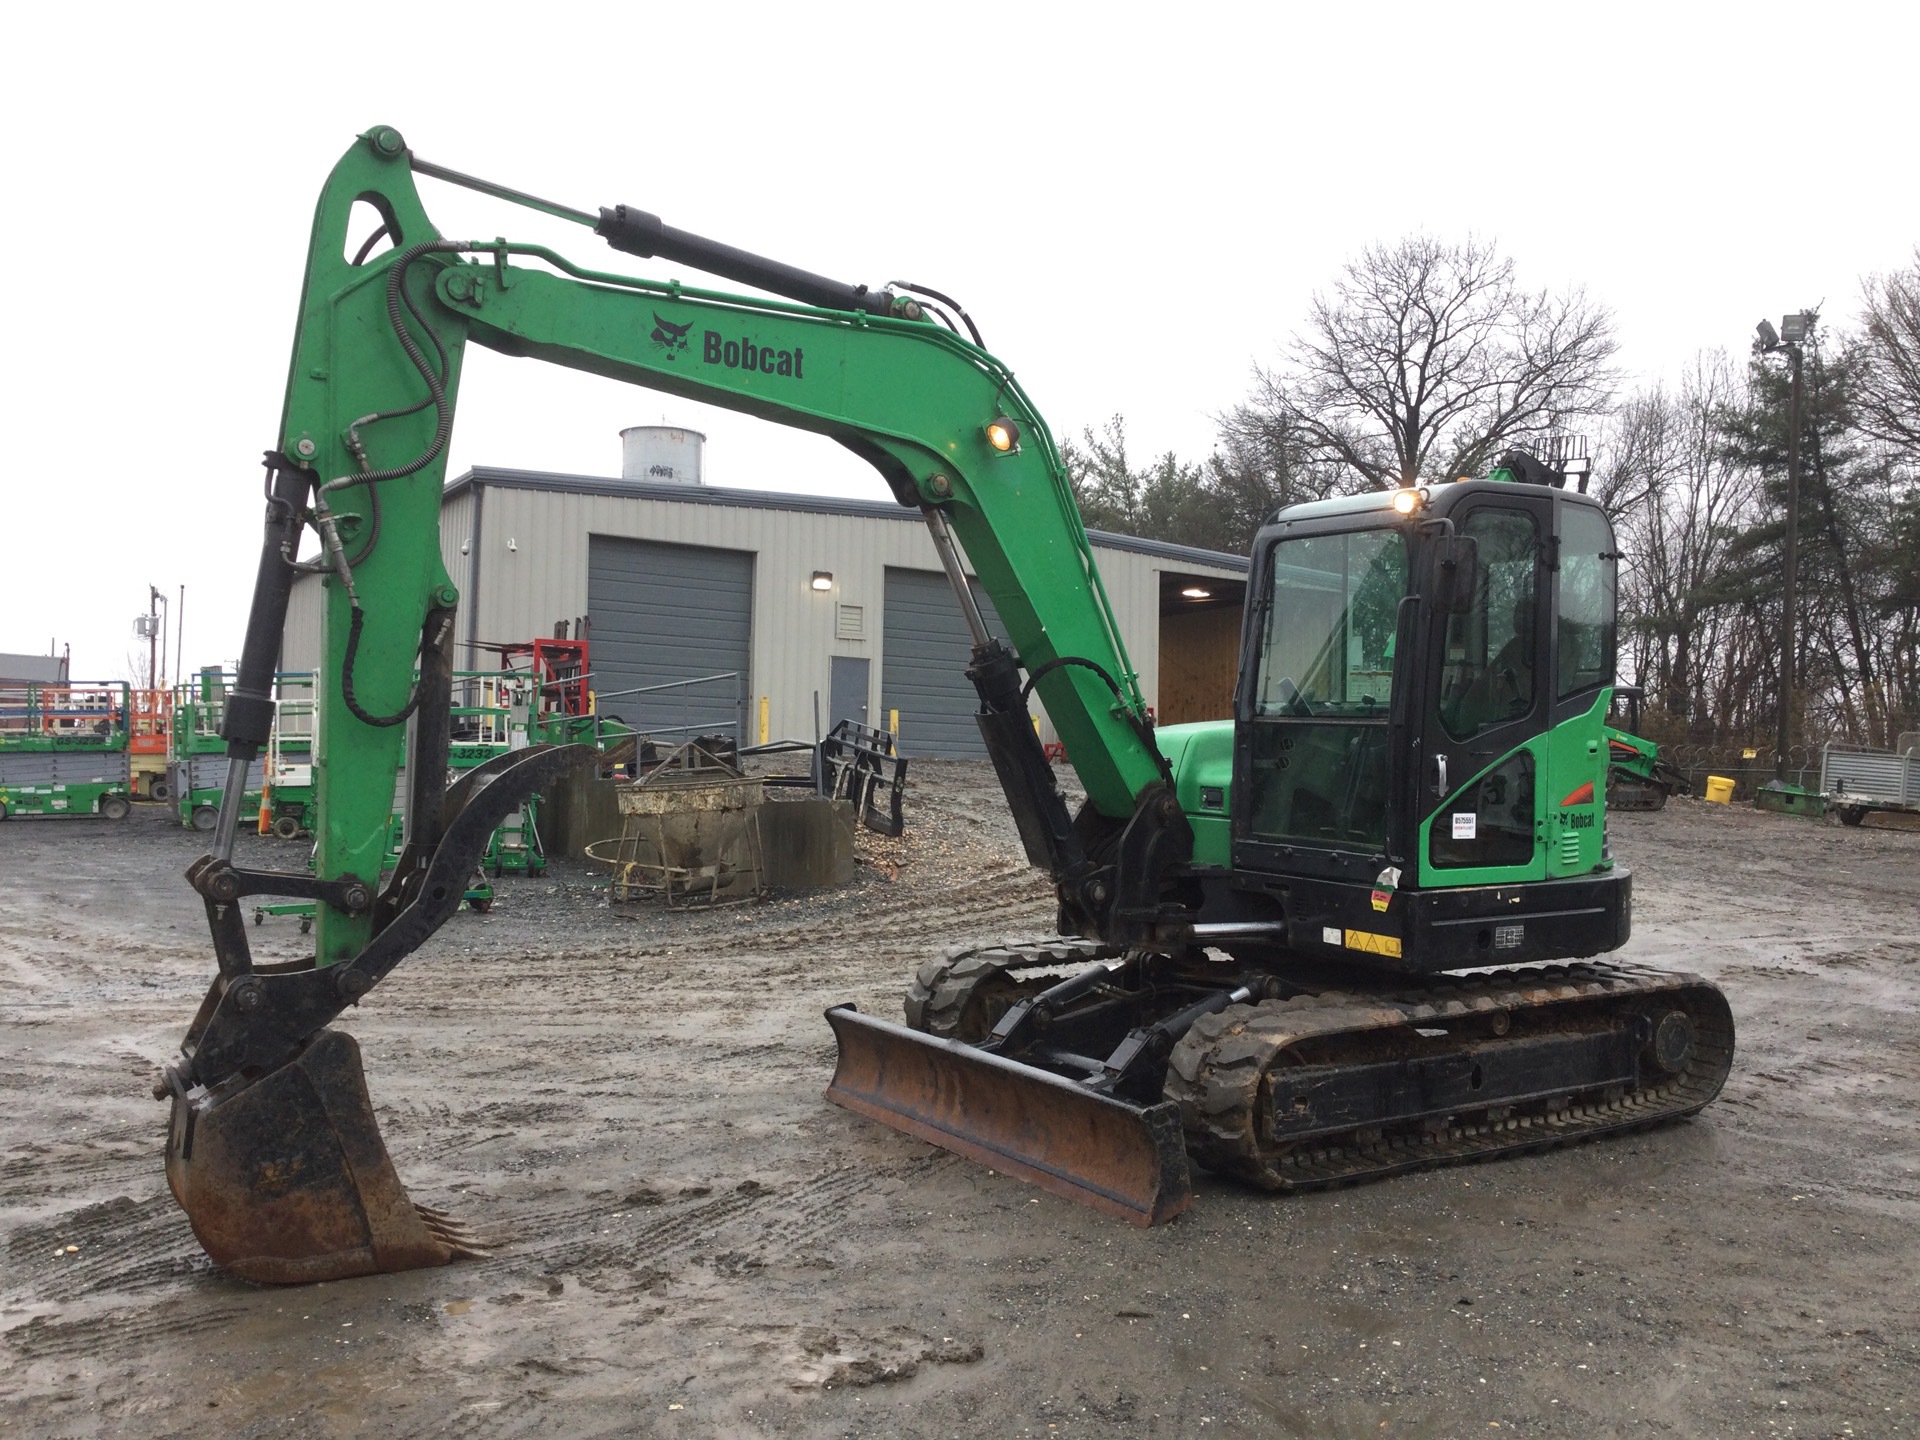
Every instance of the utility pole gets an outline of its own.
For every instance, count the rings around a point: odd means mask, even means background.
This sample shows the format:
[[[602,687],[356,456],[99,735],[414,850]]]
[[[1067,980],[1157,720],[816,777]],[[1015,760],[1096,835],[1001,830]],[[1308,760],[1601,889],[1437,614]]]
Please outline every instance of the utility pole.
[[[1776,779],[1785,784],[1787,755],[1791,740],[1796,671],[1797,540],[1798,532],[1803,359],[1800,344],[1788,343],[1790,383],[1788,434],[1788,467],[1783,567],[1782,644],[1781,692],[1776,745]]]
[[[149,671],[146,689],[152,691],[158,688],[161,672],[159,655],[165,641],[165,620],[161,613],[167,598],[155,587],[150,585],[150,605],[146,615],[136,617],[134,623],[135,633],[149,640]]]
[[[149,641],[149,673],[147,690],[157,689],[157,662],[159,626],[157,622],[157,609],[158,593],[157,588],[150,585],[150,601],[148,635]]]
[[[1775,755],[1775,781],[1785,787],[1788,750],[1791,743],[1796,651],[1797,564],[1801,428],[1803,393],[1803,344],[1810,339],[1817,312],[1804,311],[1783,316],[1779,332],[1765,319],[1756,326],[1761,354],[1784,350],[1788,357],[1790,378],[1787,447],[1788,466],[1783,555],[1780,680]]]

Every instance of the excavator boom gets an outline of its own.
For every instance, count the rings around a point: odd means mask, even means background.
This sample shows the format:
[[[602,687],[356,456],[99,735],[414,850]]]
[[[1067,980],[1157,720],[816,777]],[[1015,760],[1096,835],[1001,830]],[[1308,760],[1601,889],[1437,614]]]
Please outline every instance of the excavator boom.
[[[1163,844],[1180,842],[1179,810],[1152,804],[1167,775],[1051,435],[1009,369],[910,295],[843,284],[666,225],[622,205],[591,215],[414,159],[397,131],[375,126],[336,165],[316,208],[280,432],[269,455],[266,525],[242,662],[227,708],[228,784],[212,851],[188,872],[207,912],[220,971],[155,1095],[172,1101],[168,1181],[212,1257],[240,1273],[264,1281],[313,1280],[445,1262],[474,1248],[458,1225],[409,1201],[381,1144],[352,1040],[329,1026],[452,915],[488,834],[530,794],[596,753],[587,745],[517,750],[445,787],[456,590],[439,557],[439,499],[467,343],[627,381],[830,436],[875,465],[901,504],[921,510],[976,635],[975,669],[992,751],[1032,858],[1061,877],[1063,906],[1091,934],[1122,922],[1113,866],[1091,860],[1025,716],[1036,688],[1076,762],[1095,817],[1117,834],[1145,812]],[[233,859],[244,773],[269,738],[273,674],[293,580],[304,570],[324,571],[323,672],[317,694],[314,873],[249,870]],[[669,258],[791,298],[757,298],[584,268],[543,245],[445,239],[430,222],[414,184],[417,173],[461,184],[589,226],[617,250]],[[317,901],[314,957],[287,967],[256,966],[250,956],[240,902],[267,893]],[[395,868],[383,878],[395,779],[411,732],[406,839]],[[966,585],[966,561],[995,600],[1012,648],[986,633]],[[355,208],[378,216],[372,240],[349,244]],[[1096,1150],[1137,1121],[1115,1106]],[[308,531],[321,541],[317,561],[297,559]],[[975,1139],[996,1144],[991,1118]]]

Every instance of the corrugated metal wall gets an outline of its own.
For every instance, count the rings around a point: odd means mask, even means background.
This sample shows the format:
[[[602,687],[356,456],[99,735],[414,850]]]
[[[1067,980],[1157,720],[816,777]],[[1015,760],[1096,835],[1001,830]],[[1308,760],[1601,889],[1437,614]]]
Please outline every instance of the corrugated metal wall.
[[[813,691],[827,692],[832,653],[867,656],[876,690],[885,659],[884,590],[887,567],[937,572],[939,559],[917,516],[897,520],[611,495],[558,492],[489,484],[482,487],[477,623],[479,638],[497,641],[550,633],[555,620],[588,613],[587,579],[589,536],[614,536],[752,552],[757,556],[753,620],[753,693],[769,699],[771,737],[811,737]],[[1123,637],[1151,702],[1158,682],[1159,570],[1208,573],[1208,567],[1098,546],[1099,562]],[[861,605],[866,622],[864,640],[835,638],[835,605]],[[834,576],[829,591],[810,588],[816,569]],[[1242,573],[1218,568],[1223,579]]]
[[[292,587],[279,664],[282,671],[305,671],[319,668],[322,640],[324,594],[321,575],[309,574],[298,577]]]
[[[826,702],[833,654],[869,658],[873,717],[882,721],[880,686],[885,666],[885,586],[888,567],[937,573],[939,562],[919,517],[903,511],[900,518],[671,500],[649,496],[540,489],[483,479],[456,492],[442,514],[442,554],[462,595],[461,639],[500,642],[551,634],[555,621],[589,613],[589,546],[594,535],[748,552],[755,556],[749,739],[755,738],[758,697],[768,698],[771,737],[812,738],[814,691]],[[1163,569],[1237,579],[1244,571],[1095,545],[1115,616],[1149,702],[1158,703],[1160,625],[1158,576]],[[317,577],[297,583],[282,660],[284,669],[312,668],[319,658],[319,585]],[[837,606],[861,607],[861,638],[836,635]],[[493,657],[462,650],[461,668],[491,668]],[[818,592],[810,586],[815,570],[832,574],[831,588]]]

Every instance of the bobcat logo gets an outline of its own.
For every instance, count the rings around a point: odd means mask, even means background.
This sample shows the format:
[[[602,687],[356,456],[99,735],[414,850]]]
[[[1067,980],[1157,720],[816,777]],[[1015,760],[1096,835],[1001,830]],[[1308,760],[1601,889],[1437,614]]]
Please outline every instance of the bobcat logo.
[[[682,325],[675,325],[654,312],[655,327],[650,338],[657,347],[665,351],[669,360],[673,359],[677,351],[688,349],[687,335],[692,322]]]

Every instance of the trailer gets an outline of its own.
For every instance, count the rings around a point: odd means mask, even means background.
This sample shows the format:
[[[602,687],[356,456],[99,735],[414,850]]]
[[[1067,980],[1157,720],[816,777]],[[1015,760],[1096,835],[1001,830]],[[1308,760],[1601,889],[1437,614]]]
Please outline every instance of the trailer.
[[[12,815],[102,816],[113,820],[124,819],[131,810],[132,782],[129,751],[130,687],[121,682],[12,684],[0,687],[0,820]]]
[[[1887,752],[1842,742],[1830,742],[1823,750],[1820,788],[1830,808],[1837,811],[1843,824],[1858,827],[1869,812],[1920,813],[1920,734],[1903,734],[1899,752]]]

